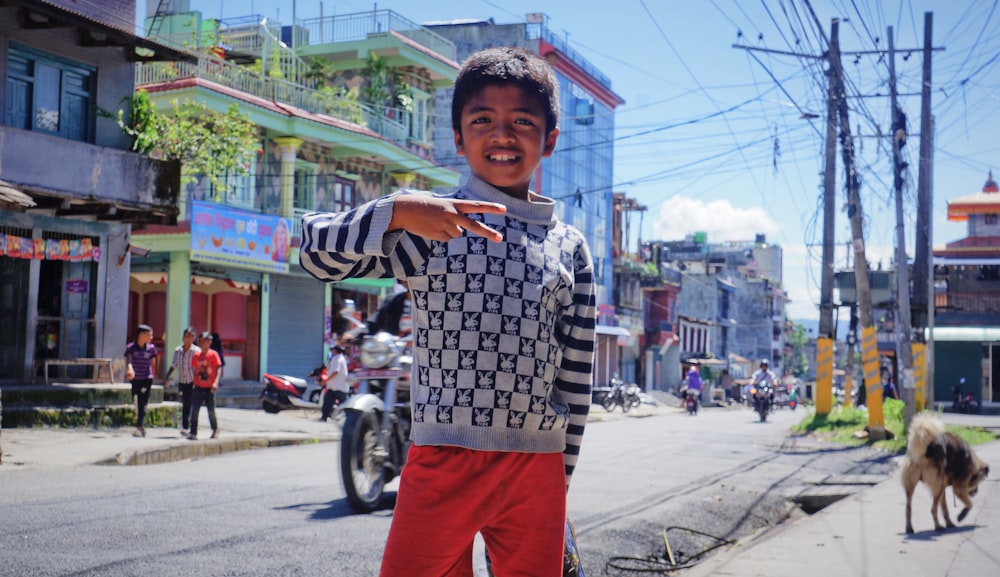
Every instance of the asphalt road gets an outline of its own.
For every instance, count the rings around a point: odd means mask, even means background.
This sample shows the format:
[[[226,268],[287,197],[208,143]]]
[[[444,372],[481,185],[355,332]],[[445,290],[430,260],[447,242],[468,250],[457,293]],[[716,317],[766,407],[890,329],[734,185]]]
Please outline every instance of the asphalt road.
[[[259,576],[376,575],[391,516],[390,507],[370,515],[352,515],[345,501],[337,470],[337,443],[237,452],[200,460],[141,467],[82,466],[60,470],[9,471],[0,487],[0,574],[16,576],[155,576],[222,575]],[[805,415],[781,410],[763,425],[750,410],[703,410],[697,417],[675,414],[590,423],[568,503],[588,574],[629,574],[616,568],[635,559],[664,555],[663,531],[667,529],[673,552],[682,561],[725,539],[738,539],[780,522],[789,512],[787,497],[798,492],[810,478],[829,473],[885,473],[894,465],[883,453],[868,448],[850,449],[788,436],[787,429]]]

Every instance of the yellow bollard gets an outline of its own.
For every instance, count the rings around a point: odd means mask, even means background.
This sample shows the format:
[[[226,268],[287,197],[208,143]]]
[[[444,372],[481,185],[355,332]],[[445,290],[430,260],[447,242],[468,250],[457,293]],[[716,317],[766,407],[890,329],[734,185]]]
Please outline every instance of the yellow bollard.
[[[825,337],[817,338],[816,361],[816,378],[815,407],[817,415],[825,415],[830,413],[832,409],[832,387],[833,365],[833,340]]]

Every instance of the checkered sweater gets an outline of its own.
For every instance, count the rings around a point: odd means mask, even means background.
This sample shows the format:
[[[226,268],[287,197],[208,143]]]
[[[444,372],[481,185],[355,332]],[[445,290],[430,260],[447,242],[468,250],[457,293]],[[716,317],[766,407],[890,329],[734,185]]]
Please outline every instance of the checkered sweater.
[[[496,243],[469,233],[447,242],[429,241],[403,231],[387,232],[394,200],[400,194],[428,194],[405,191],[377,199],[345,213],[311,213],[304,216],[300,261],[303,268],[320,280],[333,281],[355,277],[393,277],[406,280],[413,296],[414,360],[411,399],[413,412],[412,441],[419,445],[452,445],[478,450],[542,453],[563,451],[568,484],[576,463],[590,405],[594,351],[595,302],[592,261],[586,241],[576,229],[559,221],[554,214],[555,201],[538,197],[530,202],[511,197],[473,176],[452,196],[504,204],[508,213],[469,215],[503,234],[503,242]]]

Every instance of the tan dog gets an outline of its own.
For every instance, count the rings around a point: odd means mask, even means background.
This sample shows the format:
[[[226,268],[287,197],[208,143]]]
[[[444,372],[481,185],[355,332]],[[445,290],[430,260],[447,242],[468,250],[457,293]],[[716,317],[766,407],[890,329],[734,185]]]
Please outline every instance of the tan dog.
[[[988,476],[989,468],[974,452],[965,440],[946,431],[943,423],[934,413],[924,412],[913,417],[908,434],[907,452],[902,463],[902,481],[906,494],[906,533],[914,533],[911,521],[911,510],[912,496],[916,486],[921,480],[928,485],[933,498],[931,511],[937,531],[944,531],[938,520],[938,507],[942,512],[946,527],[955,527],[950,518],[945,498],[946,487],[951,486],[955,496],[963,502],[964,507],[958,516],[958,521],[962,521],[972,508],[971,497],[976,495],[979,483]]]

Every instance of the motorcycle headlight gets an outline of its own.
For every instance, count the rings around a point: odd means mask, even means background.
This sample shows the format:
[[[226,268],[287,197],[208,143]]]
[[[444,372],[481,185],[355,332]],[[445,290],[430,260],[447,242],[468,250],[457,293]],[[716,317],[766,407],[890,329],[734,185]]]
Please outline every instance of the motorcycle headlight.
[[[396,361],[400,353],[393,336],[387,333],[379,333],[375,335],[365,337],[361,345],[359,359],[363,366],[374,369],[389,367]]]

